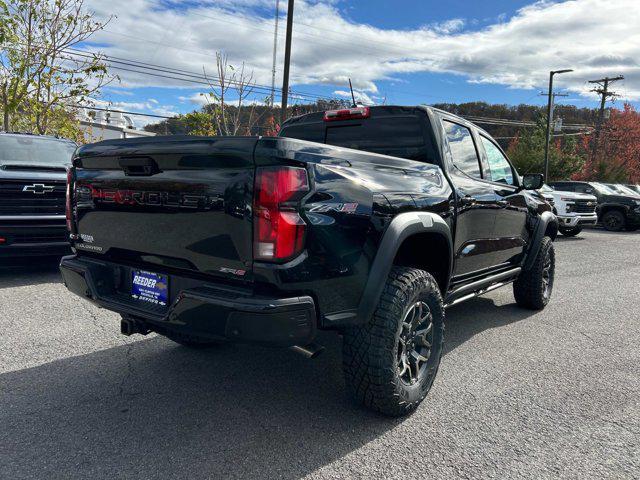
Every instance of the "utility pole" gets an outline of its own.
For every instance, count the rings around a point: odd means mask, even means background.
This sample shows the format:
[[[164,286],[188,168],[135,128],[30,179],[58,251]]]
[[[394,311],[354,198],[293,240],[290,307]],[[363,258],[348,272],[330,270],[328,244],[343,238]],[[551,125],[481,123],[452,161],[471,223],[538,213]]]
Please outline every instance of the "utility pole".
[[[545,181],[549,181],[549,150],[551,134],[551,127],[553,111],[553,102],[554,98],[553,91],[553,78],[555,74],[567,73],[574,71],[571,69],[562,69],[564,70],[550,71],[548,94],[547,121],[544,164],[544,169]]]
[[[592,156],[595,156],[597,151],[600,132],[604,117],[604,112],[607,98],[617,96],[617,94],[609,91],[610,84],[616,81],[623,80],[624,76],[621,75],[616,77],[606,77],[601,79],[589,81],[589,83],[599,85],[590,91],[600,94],[601,96],[601,100],[592,149]]]
[[[555,109],[556,103],[555,99],[558,97],[566,97],[570,96],[568,94],[560,93],[553,93],[552,96],[551,119],[552,117],[552,120],[555,115]],[[546,96],[550,95],[548,93],[540,92],[540,96]],[[553,130],[554,126],[554,122],[551,122],[552,128]]]
[[[273,53],[272,74],[271,94],[270,103],[272,109],[274,107],[275,95],[276,68],[277,56],[278,27],[279,21],[279,6],[280,0],[276,0],[275,20],[274,37]]]
[[[283,73],[282,101],[281,120],[281,126],[287,118],[287,107],[289,88],[289,77],[291,53],[292,31],[293,26],[294,0],[288,0],[287,26],[285,48],[285,57]]]

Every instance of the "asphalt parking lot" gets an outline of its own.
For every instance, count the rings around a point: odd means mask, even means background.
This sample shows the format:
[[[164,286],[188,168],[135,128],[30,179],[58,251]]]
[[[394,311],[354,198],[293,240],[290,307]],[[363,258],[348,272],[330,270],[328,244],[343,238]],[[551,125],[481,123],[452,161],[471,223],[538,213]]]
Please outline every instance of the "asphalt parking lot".
[[[236,345],[193,351],[156,336],[121,337],[118,317],[69,294],[60,282],[54,261],[36,261],[25,267],[6,267],[0,273],[0,479],[224,478],[604,478],[640,478],[640,233],[615,234],[591,229],[575,239],[558,239],[556,284],[551,304],[542,313],[517,309],[509,287],[448,310],[446,355],[430,395],[414,415],[403,419],[386,419],[354,406],[346,399],[340,366],[340,339],[332,334],[323,339],[328,351],[311,362],[290,351]]]

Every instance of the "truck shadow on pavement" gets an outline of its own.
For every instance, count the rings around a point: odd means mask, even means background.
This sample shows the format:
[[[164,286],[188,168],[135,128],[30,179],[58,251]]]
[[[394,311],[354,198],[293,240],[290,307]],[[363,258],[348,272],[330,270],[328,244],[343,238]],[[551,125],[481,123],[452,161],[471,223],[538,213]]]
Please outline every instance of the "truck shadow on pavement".
[[[319,340],[328,348],[317,360],[309,361],[290,351],[247,346],[225,345],[206,350],[188,350],[158,336],[116,347],[0,375],[0,478],[281,478],[290,479],[302,477],[350,453],[407,420],[384,418],[353,405],[346,396],[341,371],[340,338],[330,333]],[[507,325],[533,315],[512,305],[497,306],[488,298],[477,298],[450,310],[447,331],[447,353],[482,331]],[[416,415],[430,406],[428,398]]]
[[[0,258],[0,288],[18,287],[23,286],[47,283],[58,283],[62,281],[58,267],[60,261],[60,257],[25,257],[23,258]]]

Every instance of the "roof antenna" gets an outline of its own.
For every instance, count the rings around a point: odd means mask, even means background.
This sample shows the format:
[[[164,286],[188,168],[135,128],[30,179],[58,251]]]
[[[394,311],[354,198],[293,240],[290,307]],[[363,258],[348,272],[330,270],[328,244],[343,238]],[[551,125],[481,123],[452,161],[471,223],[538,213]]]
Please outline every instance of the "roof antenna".
[[[352,103],[352,108],[356,108],[357,106],[356,102],[352,85],[351,79],[349,77],[349,86],[352,98],[353,104]]]

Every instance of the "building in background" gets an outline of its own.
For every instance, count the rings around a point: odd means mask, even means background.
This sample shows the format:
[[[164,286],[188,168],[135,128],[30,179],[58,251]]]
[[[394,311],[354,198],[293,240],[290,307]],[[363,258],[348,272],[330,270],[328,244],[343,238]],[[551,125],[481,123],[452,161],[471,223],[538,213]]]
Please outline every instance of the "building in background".
[[[83,130],[87,143],[95,142],[103,140],[155,136],[155,133],[142,130],[136,129],[133,121],[131,117],[120,112],[114,112],[98,110],[85,109],[81,109],[79,113],[81,128]]]

